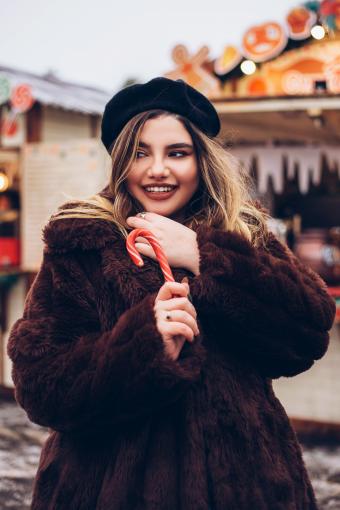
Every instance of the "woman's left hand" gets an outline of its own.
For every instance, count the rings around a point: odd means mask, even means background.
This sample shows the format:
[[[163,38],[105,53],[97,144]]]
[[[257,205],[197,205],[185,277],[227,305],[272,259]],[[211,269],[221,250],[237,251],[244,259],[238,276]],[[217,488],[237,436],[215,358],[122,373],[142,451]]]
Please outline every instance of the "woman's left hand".
[[[127,224],[133,228],[145,228],[154,234],[164,251],[170,266],[185,268],[198,275],[199,261],[199,252],[196,237],[196,233],[191,229],[167,217],[147,211],[145,219],[138,216],[131,216],[127,218]],[[135,245],[137,249],[141,254],[157,260],[154,250],[145,238],[137,236]]]

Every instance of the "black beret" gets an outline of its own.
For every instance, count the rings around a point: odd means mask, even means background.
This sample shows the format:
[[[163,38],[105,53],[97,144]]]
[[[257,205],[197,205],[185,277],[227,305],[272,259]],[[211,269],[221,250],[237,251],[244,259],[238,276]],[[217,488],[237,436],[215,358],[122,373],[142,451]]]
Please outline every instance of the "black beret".
[[[122,89],[112,97],[105,107],[102,119],[101,128],[101,138],[104,145],[109,153],[113,143],[124,126],[132,117],[139,113],[153,109],[161,109],[180,114],[187,118],[208,136],[213,137],[219,133],[220,127],[220,121],[217,113],[211,102],[202,94],[182,80],[173,80],[163,77],[157,77],[144,84],[134,84]]]

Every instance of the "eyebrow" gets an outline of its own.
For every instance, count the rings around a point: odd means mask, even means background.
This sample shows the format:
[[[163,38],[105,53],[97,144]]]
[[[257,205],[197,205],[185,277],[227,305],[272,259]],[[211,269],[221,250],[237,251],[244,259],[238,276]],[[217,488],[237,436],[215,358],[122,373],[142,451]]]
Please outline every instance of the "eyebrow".
[[[182,148],[193,149],[193,145],[185,143],[175,143],[166,146],[167,149],[177,149]],[[144,142],[140,141],[139,144],[139,146],[147,149],[150,149],[150,145]]]

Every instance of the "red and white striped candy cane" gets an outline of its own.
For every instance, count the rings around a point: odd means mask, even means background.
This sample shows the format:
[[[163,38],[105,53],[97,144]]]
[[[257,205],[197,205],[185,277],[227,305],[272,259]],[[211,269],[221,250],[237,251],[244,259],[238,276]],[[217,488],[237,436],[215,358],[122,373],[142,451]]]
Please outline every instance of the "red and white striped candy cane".
[[[140,228],[132,230],[129,234],[127,238],[126,243],[127,250],[132,260],[136,265],[140,267],[144,265],[144,261],[135,246],[135,239],[139,236],[143,237],[147,239],[151,245],[155,253],[158,260],[165,279],[165,281],[174,282],[175,280],[165,254],[157,239],[149,230]],[[181,335],[174,335],[179,339],[186,338]],[[188,298],[192,303],[192,299],[190,293],[188,294]],[[178,295],[173,296],[178,298]]]
[[[148,229],[139,228],[131,231],[127,237],[126,244],[127,250],[132,260],[136,265],[140,267],[144,265],[144,261],[135,246],[135,241],[138,236],[143,237],[148,240],[152,247],[155,253],[157,259],[159,263],[165,279],[165,281],[174,282],[175,280],[173,276],[172,271],[168,262],[165,254],[157,239]]]

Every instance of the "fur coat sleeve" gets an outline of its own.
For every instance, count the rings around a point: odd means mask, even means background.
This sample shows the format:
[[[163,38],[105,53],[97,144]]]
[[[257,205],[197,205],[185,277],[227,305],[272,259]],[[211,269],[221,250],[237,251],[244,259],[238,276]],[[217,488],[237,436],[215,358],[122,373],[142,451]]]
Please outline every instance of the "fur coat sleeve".
[[[12,326],[8,346],[8,353],[13,363],[12,375],[15,386],[16,400],[26,411],[31,421],[61,431],[125,422],[153,411],[176,398],[199,376],[202,359],[199,345],[188,350],[176,361],[171,360],[164,351],[162,338],[157,329],[153,309],[156,293],[150,293],[120,316],[112,329],[103,332],[97,315],[94,297],[95,292],[73,252],[57,255],[44,254],[43,262],[26,298],[23,316]]]
[[[203,325],[215,332],[220,346],[226,353],[231,352],[252,364],[266,377],[275,378],[282,376],[293,376],[310,368],[315,361],[324,355],[328,347],[329,337],[328,331],[332,325],[335,313],[335,302],[327,293],[326,286],[319,276],[299,262],[290,250],[279,242],[271,233],[265,248],[254,248],[247,240],[236,233],[200,226],[197,232],[199,252],[200,275],[189,278],[193,301]]]

